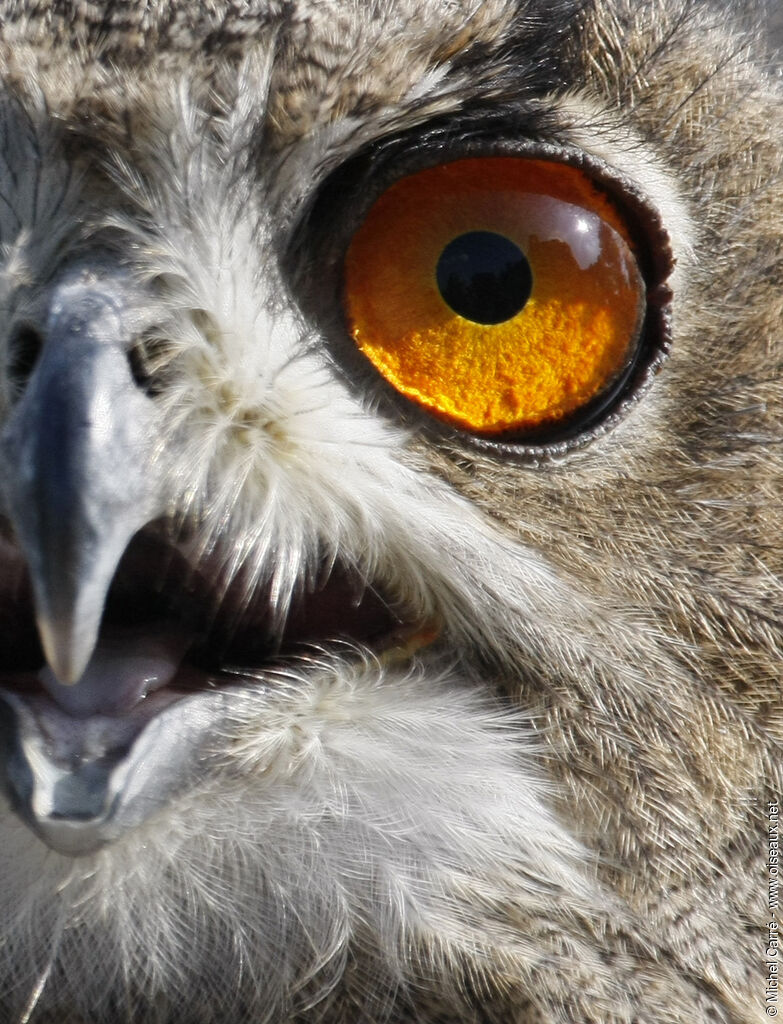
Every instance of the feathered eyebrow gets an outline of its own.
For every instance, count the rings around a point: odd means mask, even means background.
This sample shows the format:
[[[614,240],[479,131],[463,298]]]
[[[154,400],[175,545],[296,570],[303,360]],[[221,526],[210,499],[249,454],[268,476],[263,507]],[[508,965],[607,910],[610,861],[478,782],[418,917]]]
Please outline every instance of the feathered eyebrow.
[[[407,165],[414,166],[425,149],[467,153],[473,148],[481,148],[484,140],[508,133],[523,141],[544,137],[553,138],[561,128],[556,107],[548,101],[517,96],[505,103],[484,101],[480,96],[467,110],[450,88],[441,96],[415,97],[399,106],[362,119],[349,117],[323,127],[307,136],[280,153],[269,180],[272,184],[270,198],[290,233],[306,213],[307,207],[330,178],[338,178],[357,195],[364,195],[385,176],[399,177]]]

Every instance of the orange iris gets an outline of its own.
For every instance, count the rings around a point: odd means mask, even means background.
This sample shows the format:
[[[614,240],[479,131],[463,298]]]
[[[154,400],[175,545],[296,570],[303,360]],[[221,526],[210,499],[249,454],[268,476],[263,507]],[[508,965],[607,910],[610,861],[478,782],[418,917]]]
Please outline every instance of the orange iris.
[[[351,241],[346,257],[344,302],[349,328],[360,350],[398,391],[450,424],[484,435],[539,428],[559,423],[612,388],[634,356],[644,316],[645,289],[626,229],[616,209],[580,170],[566,164],[512,157],[464,159],[425,170],[396,182],[376,201]]]

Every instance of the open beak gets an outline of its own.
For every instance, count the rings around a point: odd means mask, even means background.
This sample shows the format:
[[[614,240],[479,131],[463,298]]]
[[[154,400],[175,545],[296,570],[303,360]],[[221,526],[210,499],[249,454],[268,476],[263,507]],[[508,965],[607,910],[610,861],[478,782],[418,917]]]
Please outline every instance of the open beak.
[[[126,352],[128,332],[120,293],[115,285],[78,282],[64,283],[54,295],[39,360],[0,438],[0,490],[30,572],[38,630],[48,665],[60,685],[75,684],[82,675],[94,651],[107,592],[118,564],[132,536],[160,511],[160,474],[158,410],[134,381]]]

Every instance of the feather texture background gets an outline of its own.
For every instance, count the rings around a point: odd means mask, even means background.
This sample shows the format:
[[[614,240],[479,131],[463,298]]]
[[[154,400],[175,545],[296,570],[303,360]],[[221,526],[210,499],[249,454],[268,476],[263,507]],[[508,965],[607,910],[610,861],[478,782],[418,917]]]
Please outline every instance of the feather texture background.
[[[82,3],[0,2],[0,377],[3,615],[0,631],[4,793],[0,821],[0,1019],[18,1024],[211,1024],[216,1021],[431,1021],[628,1024],[759,1021],[765,1015],[768,803],[781,797],[780,607],[781,233],[781,97],[757,11],[678,0],[319,3]],[[602,420],[553,443],[481,444],[408,406],[350,353],[340,295],[343,250],[376,195],[424,162],[498,153],[556,157],[593,170],[629,219],[650,282],[673,254],[670,356]],[[139,657],[170,666],[174,683],[136,693]],[[91,818],[103,781],[111,762],[111,811]],[[19,684],[19,648],[38,661]]]

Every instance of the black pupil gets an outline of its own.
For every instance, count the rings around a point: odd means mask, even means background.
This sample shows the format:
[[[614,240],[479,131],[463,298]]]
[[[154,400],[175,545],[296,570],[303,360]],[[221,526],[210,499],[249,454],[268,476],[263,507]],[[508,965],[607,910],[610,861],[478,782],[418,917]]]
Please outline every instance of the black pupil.
[[[512,318],[524,307],[530,296],[533,282],[530,266],[524,254],[510,239],[496,233],[485,231],[472,231],[454,238],[444,249],[437,264],[436,275],[438,287],[443,298],[453,311],[466,319],[481,324],[497,324]]]

